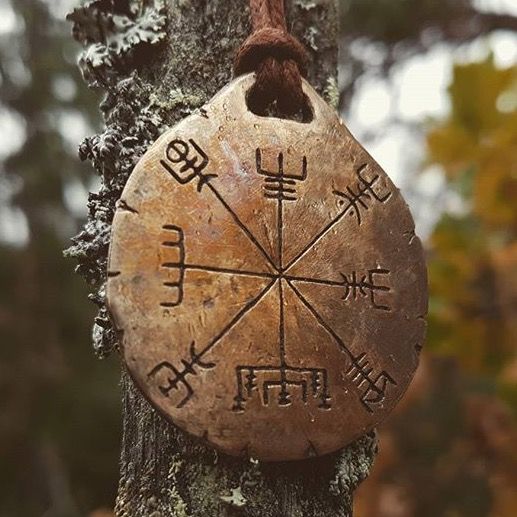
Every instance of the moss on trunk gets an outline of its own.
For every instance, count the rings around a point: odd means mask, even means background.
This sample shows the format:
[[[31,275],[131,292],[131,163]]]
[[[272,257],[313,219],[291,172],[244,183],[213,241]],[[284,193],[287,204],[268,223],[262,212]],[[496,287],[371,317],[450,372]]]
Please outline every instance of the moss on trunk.
[[[80,149],[81,158],[91,160],[102,181],[100,192],[90,195],[88,222],[68,253],[79,260],[78,270],[96,290],[92,297],[100,311],[94,326],[94,346],[100,356],[117,348],[117,337],[108,319],[104,304],[104,290],[109,232],[116,202],[135,164],[151,143],[168,127],[197,109],[231,79],[233,54],[249,32],[249,14],[244,0],[89,0],[68,16],[74,24],[74,36],[86,46],[79,63],[90,86],[102,88],[107,94],[101,106],[106,122],[105,132],[85,140]],[[224,456],[207,447],[166,422],[144,399],[124,371],[121,384],[123,399],[123,431],[120,484],[116,507],[116,516],[185,517],[342,517],[351,515],[352,491],[368,474],[376,449],[375,435],[367,435],[339,453],[300,462],[267,464]],[[330,103],[337,103],[337,7],[334,0],[292,0],[288,5],[289,27],[309,49],[312,57],[309,80]]]

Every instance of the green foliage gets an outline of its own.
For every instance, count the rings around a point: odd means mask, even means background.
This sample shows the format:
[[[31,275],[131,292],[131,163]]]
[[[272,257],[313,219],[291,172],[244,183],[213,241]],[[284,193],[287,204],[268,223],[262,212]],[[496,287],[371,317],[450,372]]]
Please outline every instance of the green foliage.
[[[498,69],[490,56],[483,62],[455,67],[453,82],[450,89],[452,111],[449,119],[434,129],[428,136],[430,159],[443,167],[451,185],[465,202],[464,215],[447,215],[442,218],[431,238],[430,284],[432,296],[430,318],[430,343],[434,350],[458,356],[470,370],[497,378],[511,359],[515,359],[515,312],[509,308],[506,291],[500,287],[513,275],[517,275],[517,257],[514,252],[517,241],[517,211],[515,205],[517,190],[517,176],[515,172],[515,157],[517,153],[517,109],[507,111],[501,108],[501,99],[517,97],[517,67]]]
[[[383,430],[378,465],[358,502],[397,496],[398,515],[512,517],[517,511],[517,352],[515,336],[517,332],[517,168],[517,67],[499,69],[491,56],[481,62],[455,66],[450,90],[451,110],[447,118],[434,124],[427,135],[429,164],[440,165],[446,175],[447,189],[455,193],[460,201],[457,211],[442,215],[427,244],[430,291],[429,327],[427,342],[417,376],[404,400]],[[364,514],[368,517],[391,515],[380,503]]]
[[[517,190],[516,158],[517,154],[517,67],[498,69],[491,56],[482,62],[455,66],[450,92],[452,108],[448,118],[435,126],[428,135],[429,161],[443,168],[450,188],[458,194],[464,205],[458,213],[443,215],[431,236],[429,247],[430,308],[428,342],[420,384],[413,387],[413,399],[391,423],[387,432],[394,436],[398,457],[386,474],[387,480],[404,489],[413,515],[428,516],[442,515],[511,517],[517,513],[517,499],[514,488],[517,481],[517,353],[515,337],[517,328],[517,208],[515,203]],[[501,99],[515,99],[512,110]]]

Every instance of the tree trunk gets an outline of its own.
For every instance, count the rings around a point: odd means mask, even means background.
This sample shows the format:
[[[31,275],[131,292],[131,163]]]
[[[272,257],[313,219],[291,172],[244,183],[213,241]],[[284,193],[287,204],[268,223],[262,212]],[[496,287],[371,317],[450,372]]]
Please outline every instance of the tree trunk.
[[[189,114],[208,100],[231,79],[234,52],[249,33],[249,14],[246,0],[90,0],[68,16],[74,23],[74,36],[87,46],[79,63],[88,82],[107,91],[101,107],[107,123],[104,133],[87,139],[81,146],[80,155],[91,160],[102,179],[100,193],[90,195],[90,217],[84,231],[76,238],[70,251],[80,262],[78,269],[99,291],[91,297],[101,307],[94,329],[94,344],[98,353],[104,355],[116,346],[116,335],[109,322],[104,305],[104,287],[109,231],[116,202],[134,165],[152,142],[168,127]],[[120,483],[116,506],[116,516],[230,517],[340,517],[352,515],[352,491],[367,476],[376,451],[375,434],[367,435],[339,453],[298,462],[268,464],[224,456],[187,435],[163,419],[143,397],[124,371],[121,384],[123,396],[123,430]],[[309,81],[330,103],[337,104],[337,7],[334,0],[293,0],[288,3],[288,27],[307,46],[312,56]]]

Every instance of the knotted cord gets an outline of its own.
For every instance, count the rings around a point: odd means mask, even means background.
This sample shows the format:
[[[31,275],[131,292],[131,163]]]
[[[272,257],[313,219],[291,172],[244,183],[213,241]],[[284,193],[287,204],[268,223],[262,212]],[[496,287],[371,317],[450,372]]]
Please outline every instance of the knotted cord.
[[[264,114],[268,107],[275,103],[278,112],[288,115],[294,115],[305,107],[305,96],[302,89],[301,77],[306,75],[307,69],[308,55],[303,45],[293,36],[288,32],[285,14],[284,0],[250,0],[252,31],[251,35],[246,39],[236,54],[234,68],[236,75],[252,72],[256,72],[256,80],[249,94],[248,101],[252,110],[259,114]]]

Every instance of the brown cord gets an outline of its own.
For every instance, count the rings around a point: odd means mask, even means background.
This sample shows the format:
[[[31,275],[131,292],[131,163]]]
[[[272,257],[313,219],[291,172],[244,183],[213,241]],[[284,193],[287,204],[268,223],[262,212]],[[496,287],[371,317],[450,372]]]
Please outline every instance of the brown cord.
[[[308,56],[304,46],[292,35],[287,30],[284,4],[284,0],[250,0],[250,4],[252,27],[252,33],[241,46],[235,57],[234,70],[237,75],[256,71],[256,80],[249,94],[250,107],[257,113],[262,114],[275,102],[278,111],[287,115],[292,115],[303,109],[305,105],[305,96],[302,89],[301,75],[306,76]]]

